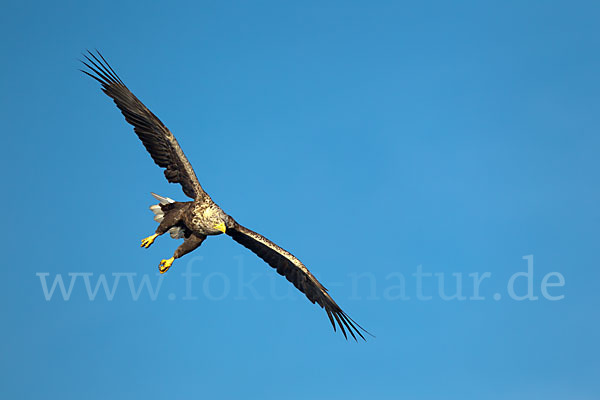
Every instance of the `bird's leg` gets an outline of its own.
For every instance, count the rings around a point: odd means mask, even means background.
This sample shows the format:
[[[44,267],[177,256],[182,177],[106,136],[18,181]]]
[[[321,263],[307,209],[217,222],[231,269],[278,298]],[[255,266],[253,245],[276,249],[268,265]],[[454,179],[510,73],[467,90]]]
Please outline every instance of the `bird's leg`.
[[[164,259],[160,262],[159,266],[159,270],[161,274],[166,272],[172,265],[175,259],[179,258],[188,253],[194,250],[199,247],[206,238],[206,235],[199,235],[192,233],[176,250],[173,257],[169,259]]]
[[[155,233],[155,234],[152,235],[146,238],[142,239],[141,243],[141,247],[148,248],[152,245],[154,241],[159,235]]]
[[[169,259],[163,259],[159,264],[159,271],[161,274],[166,272],[171,266],[176,258],[172,257]]]
[[[154,234],[146,238],[142,239],[141,243],[141,247],[145,248],[149,248],[157,237],[165,233],[170,229],[181,221],[179,213],[175,212],[167,212],[163,218],[163,219],[157,228]]]

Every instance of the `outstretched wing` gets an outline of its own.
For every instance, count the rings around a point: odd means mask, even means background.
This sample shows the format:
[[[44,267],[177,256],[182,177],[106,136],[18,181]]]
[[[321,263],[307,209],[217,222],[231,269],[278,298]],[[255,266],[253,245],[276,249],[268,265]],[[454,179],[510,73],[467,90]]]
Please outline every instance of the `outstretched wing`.
[[[90,71],[80,70],[100,83],[105,94],[112,98],[124,116],[127,122],[134,126],[134,130],[157,165],[165,169],[164,174],[169,182],[181,184],[184,193],[189,197],[195,199],[207,196],[200,184],[191,165],[187,159],[174,136],[166,127],[125,85],[99,52],[95,55],[88,51],[88,55],[84,55],[87,61],[81,61]]]
[[[252,251],[272,267],[276,269],[279,274],[284,276],[313,303],[317,303],[325,310],[335,331],[336,329],[336,322],[347,339],[346,329],[356,341],[356,334],[364,340],[365,339],[361,332],[369,333],[346,314],[329,295],[326,288],[316,279],[300,260],[263,236],[233,221],[227,228],[226,233],[239,243]]]

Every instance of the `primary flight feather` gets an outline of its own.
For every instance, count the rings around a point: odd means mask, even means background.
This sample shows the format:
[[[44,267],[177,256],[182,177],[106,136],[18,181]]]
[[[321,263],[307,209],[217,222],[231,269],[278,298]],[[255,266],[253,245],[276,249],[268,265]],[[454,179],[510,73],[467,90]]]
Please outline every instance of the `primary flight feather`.
[[[194,201],[179,202],[152,193],[159,203],[150,207],[159,225],[154,234],[142,240],[142,247],[148,248],[158,236],[168,232],[174,238],[183,238],[184,242],[176,249],[173,257],[160,261],[159,268],[161,273],[166,272],[176,259],[198,248],[209,235],[227,234],[234,240],[250,250],[285,277],[313,303],[316,303],[324,309],[334,329],[338,326],[347,339],[347,332],[355,339],[364,337],[361,331],[366,332],[341,309],[331,297],[324,286],[318,281],[300,260],[263,236],[241,225],[219,207],[203,189],[198,180],[192,167],[172,133],[125,85],[100,53],[95,54],[88,52],[83,63],[89,70],[80,70],[100,83],[105,94],[112,98],[147,150],[156,164],[163,169],[165,176],[169,182],[180,184],[184,193]]]

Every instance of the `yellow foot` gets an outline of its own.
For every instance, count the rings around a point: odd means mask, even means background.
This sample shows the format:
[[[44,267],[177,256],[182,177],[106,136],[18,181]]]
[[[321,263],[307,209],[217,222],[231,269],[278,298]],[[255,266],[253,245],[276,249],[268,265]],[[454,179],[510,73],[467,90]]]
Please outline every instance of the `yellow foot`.
[[[176,258],[172,257],[169,259],[164,259],[160,262],[159,266],[159,270],[161,274],[166,272],[172,265],[174,261],[174,259]]]
[[[156,237],[160,236],[157,234],[155,234],[146,238],[141,241],[141,247],[147,248],[151,246],[156,238]]]

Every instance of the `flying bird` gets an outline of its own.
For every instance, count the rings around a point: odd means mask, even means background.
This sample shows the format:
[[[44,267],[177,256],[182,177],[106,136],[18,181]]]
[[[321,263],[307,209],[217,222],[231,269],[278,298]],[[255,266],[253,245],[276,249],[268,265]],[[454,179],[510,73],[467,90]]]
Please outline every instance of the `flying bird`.
[[[174,136],[167,128],[126,86],[100,52],[88,52],[81,61],[88,70],[80,70],[100,83],[104,93],[111,98],[129,123],[157,165],[164,169],[164,175],[169,182],[180,184],[185,195],[193,201],[180,202],[152,193],[159,203],[150,207],[154,214],[154,218],[159,224],[154,234],[141,240],[141,247],[146,248],[150,247],[157,237],[168,232],[172,238],[184,240],[171,257],[160,262],[159,267],[160,273],[165,273],[172,265],[174,261],[199,247],[208,236],[225,234],[254,253],[277,271],[280,275],[284,276],[313,303],[317,304],[324,309],[335,331],[337,325],[347,339],[347,331],[356,341],[357,337],[365,339],[361,331],[370,334],[346,314],[331,297],[326,289],[298,258],[263,236],[241,225],[232,217],[223,211],[202,188],[191,165]]]

